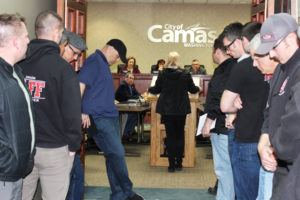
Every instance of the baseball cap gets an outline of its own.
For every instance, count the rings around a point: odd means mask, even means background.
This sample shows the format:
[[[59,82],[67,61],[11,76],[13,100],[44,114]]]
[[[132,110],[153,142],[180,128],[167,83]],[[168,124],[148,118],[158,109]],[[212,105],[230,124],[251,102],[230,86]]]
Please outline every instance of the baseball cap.
[[[81,51],[83,51],[88,49],[85,42],[80,35],[74,33],[66,30],[64,30],[63,33],[61,42],[64,42],[64,40],[67,40],[69,44],[73,46]]]
[[[106,45],[109,45],[113,47],[115,47],[113,48],[117,51],[122,62],[125,63],[127,62],[126,55],[127,49],[125,45],[121,40],[117,39],[112,39],[106,43],[108,44]]]
[[[271,16],[263,23],[261,29],[260,33],[261,39],[261,45],[256,49],[255,53],[260,55],[264,55],[270,52],[275,45],[276,45],[278,41],[284,38],[289,34],[298,30],[298,25],[295,19],[290,15],[286,13],[279,13]]]

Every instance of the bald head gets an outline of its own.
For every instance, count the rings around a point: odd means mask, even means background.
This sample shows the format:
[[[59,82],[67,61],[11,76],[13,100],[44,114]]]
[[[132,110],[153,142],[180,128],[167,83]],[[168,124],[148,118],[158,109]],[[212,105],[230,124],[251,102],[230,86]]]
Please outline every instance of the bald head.
[[[56,13],[53,11],[50,10],[42,12],[37,16],[35,24],[35,31],[37,38],[41,39],[45,39],[53,41],[57,43],[61,40],[62,33],[63,31],[63,27],[62,18]]]

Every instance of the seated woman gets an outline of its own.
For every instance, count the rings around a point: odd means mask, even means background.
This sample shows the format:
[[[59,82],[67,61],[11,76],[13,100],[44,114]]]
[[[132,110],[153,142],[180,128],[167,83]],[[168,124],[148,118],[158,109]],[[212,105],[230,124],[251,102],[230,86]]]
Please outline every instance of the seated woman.
[[[159,59],[157,62],[157,64],[152,66],[151,68],[151,72],[152,74],[156,74],[163,70],[165,64],[165,60],[163,59]]]
[[[136,59],[132,56],[131,56],[127,58],[127,62],[125,66],[121,68],[120,72],[123,73],[132,72],[130,73],[136,74],[140,74],[140,72],[138,68],[136,66]]]

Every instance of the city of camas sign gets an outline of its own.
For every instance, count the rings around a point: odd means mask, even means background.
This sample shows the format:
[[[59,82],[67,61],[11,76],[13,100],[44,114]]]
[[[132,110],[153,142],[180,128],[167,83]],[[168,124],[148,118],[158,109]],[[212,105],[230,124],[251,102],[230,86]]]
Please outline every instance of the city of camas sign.
[[[184,47],[212,47],[215,39],[216,39],[217,35],[216,34],[216,30],[212,28],[200,26],[200,24],[196,24],[188,27],[184,29],[182,24],[178,25],[166,24],[162,25],[158,24],[156,25],[152,25],[148,30],[147,34],[148,38],[151,42],[158,43],[183,43]]]

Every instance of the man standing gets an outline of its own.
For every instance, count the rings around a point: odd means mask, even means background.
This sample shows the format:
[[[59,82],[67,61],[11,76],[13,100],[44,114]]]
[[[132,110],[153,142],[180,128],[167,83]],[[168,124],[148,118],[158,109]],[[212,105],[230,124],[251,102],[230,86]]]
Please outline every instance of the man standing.
[[[203,137],[208,137],[210,136],[212,144],[213,152],[214,170],[216,175],[218,179],[217,193],[216,200],[232,199],[231,200],[235,198],[234,187],[232,169],[228,149],[228,131],[225,125],[225,120],[226,116],[220,109],[220,103],[221,97],[230,74],[232,67],[235,65],[236,61],[227,54],[223,44],[223,35],[221,35],[214,41],[213,54],[213,59],[215,63],[219,65],[215,70],[210,82],[208,86],[208,92],[206,98],[205,108],[204,112],[207,113],[207,117],[203,126],[202,131]],[[215,119],[216,121],[215,127],[211,132],[211,125]]]
[[[76,61],[80,58],[83,51],[87,50],[87,47],[84,41],[81,37],[75,33],[65,30],[64,30],[61,41],[60,40],[60,45],[63,45],[64,49],[62,55],[62,56],[67,62],[71,63]]]
[[[115,96],[116,100],[120,102],[129,100],[130,99],[137,99],[141,96],[140,95],[136,89],[135,87],[134,80],[134,75],[131,73],[127,73],[125,76],[125,80],[121,82],[115,94]],[[136,113],[132,113],[128,112],[130,113],[126,113],[127,117],[126,124],[125,122],[125,127],[123,133],[123,139],[125,140],[132,141],[132,134],[134,134],[134,129],[136,125],[138,120],[137,115]]]
[[[28,83],[34,106],[36,119],[35,123],[36,131],[36,149],[35,162],[33,170],[24,180],[23,189],[23,199],[28,200],[33,198],[36,188],[38,179],[40,179],[43,199],[64,200],[69,187],[70,173],[72,166],[75,152],[79,149],[81,141],[81,128],[80,124],[81,120],[81,104],[79,82],[76,74],[71,65],[60,56],[60,52],[58,44],[61,39],[63,28],[62,20],[54,11],[44,11],[37,16],[35,24],[35,30],[37,38],[31,41],[28,50],[27,59],[20,63],[25,75],[25,81]]]
[[[82,37],[72,32],[70,32],[66,30],[64,30],[61,41],[60,42],[61,55],[66,61],[70,63],[75,62],[80,58],[83,51],[87,50],[87,47],[84,40],[83,41]],[[84,175],[83,168],[80,161],[79,155],[76,152],[74,159],[74,161],[70,176],[71,176],[69,190],[68,189],[68,194],[66,200],[81,200],[82,198],[84,186]]]
[[[288,183],[287,176],[293,165],[290,158],[282,156],[281,151],[293,146],[289,146],[289,142],[292,142],[292,138],[287,135],[288,143],[280,136],[292,127],[286,126],[284,122],[286,122],[284,117],[286,113],[285,108],[287,103],[291,98],[291,88],[299,81],[300,65],[300,54],[297,35],[298,24],[294,18],[288,14],[284,13],[280,13],[271,16],[264,22],[260,32],[261,38],[261,44],[255,52],[256,54],[263,55],[269,53],[270,57],[278,60],[282,65],[275,72],[272,79],[273,79],[267,106],[265,111],[267,114],[264,121],[263,132],[260,138],[258,149],[262,164],[266,170],[275,171],[274,175],[273,186],[272,199],[284,199],[284,197],[280,190],[285,188],[287,181]],[[297,191],[293,191],[292,195]]]
[[[125,64],[126,60],[126,47],[122,41],[118,39],[113,39],[108,41],[101,51],[97,50],[87,58],[79,75],[81,95],[82,97],[82,119],[83,127],[87,128],[91,125],[89,115],[91,115],[95,123],[97,134],[93,136],[94,141],[101,150],[103,150],[106,161],[106,166],[108,178],[110,183],[111,191],[110,200],[141,200],[144,198],[133,192],[132,187],[132,183],[129,177],[125,157],[125,153],[120,139],[120,135],[118,114],[118,110],[115,105],[114,100],[115,100],[113,78],[109,66],[117,62],[121,59]]]
[[[237,199],[256,199],[258,192],[260,161],[257,152],[257,145],[261,131],[263,120],[263,111],[265,107],[268,94],[268,84],[258,69],[253,67],[253,61],[247,53],[248,57],[238,63],[232,70],[221,100],[221,111],[228,113],[237,113],[234,138],[231,161],[234,175],[235,189]],[[242,45],[243,51],[239,52],[229,50],[231,55],[239,54],[244,55],[240,52],[246,52],[248,49],[248,45],[251,40],[260,30],[261,24],[257,22],[250,22],[243,27],[241,37],[231,41],[229,39],[230,31],[224,30],[225,36],[223,40],[224,45],[227,45],[234,48],[236,42],[240,41]],[[238,110],[238,109],[234,104],[236,100],[240,100],[243,104],[243,108]]]
[[[29,92],[24,82],[24,78],[19,67],[16,63],[25,58],[25,55],[29,41],[28,34],[25,24],[25,19],[18,15],[12,15],[4,14],[0,16],[0,87],[1,95],[0,102],[1,106],[0,111],[0,124],[1,128],[0,133],[0,156],[0,195],[1,199],[6,199],[17,200],[21,199],[22,193],[22,179],[32,170],[33,162],[33,155],[35,139],[35,132],[32,111],[32,104],[30,98]]]

